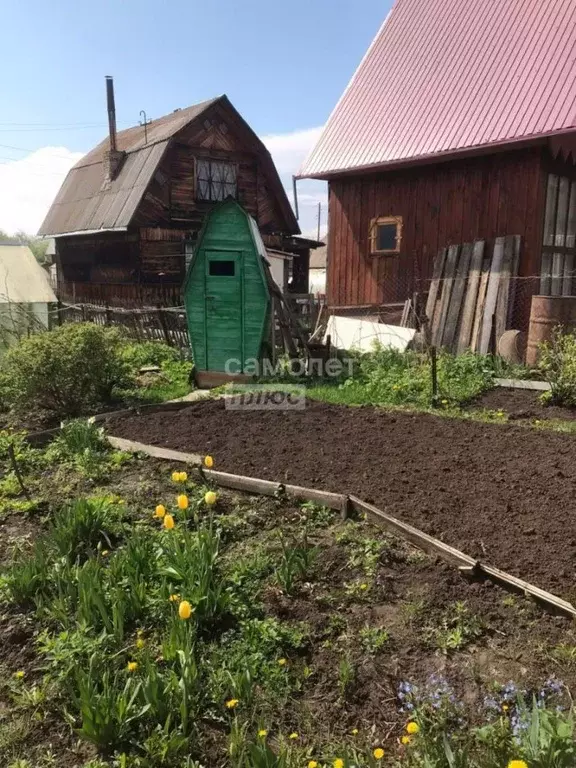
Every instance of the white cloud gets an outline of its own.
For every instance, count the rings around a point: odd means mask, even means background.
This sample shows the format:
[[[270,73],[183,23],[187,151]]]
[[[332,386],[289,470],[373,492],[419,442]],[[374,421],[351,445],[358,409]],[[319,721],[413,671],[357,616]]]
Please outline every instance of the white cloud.
[[[32,235],[38,230],[68,171],[83,154],[73,152],[64,147],[44,147],[20,159],[0,163],[0,228],[10,234],[20,229]],[[262,140],[271,153],[290,201],[293,203],[292,179],[319,138],[322,126],[288,133],[263,136]],[[327,186],[324,182],[312,180],[298,181],[298,194],[301,231],[311,236],[315,236],[317,229],[318,202],[322,203],[321,234],[325,235],[327,224]]]
[[[297,174],[304,161],[318,140],[323,129],[321,126],[289,133],[271,135],[260,137],[271,153],[290,201],[293,205],[292,176]],[[321,237],[325,236],[327,228],[327,186],[325,182],[314,180],[302,180],[298,182],[299,223],[303,234],[312,237],[317,236],[318,203],[321,203]]]
[[[22,230],[30,234],[35,234],[59,189],[66,174],[83,153],[73,152],[63,147],[45,147],[28,154],[25,158],[0,162],[0,228],[9,234]]]

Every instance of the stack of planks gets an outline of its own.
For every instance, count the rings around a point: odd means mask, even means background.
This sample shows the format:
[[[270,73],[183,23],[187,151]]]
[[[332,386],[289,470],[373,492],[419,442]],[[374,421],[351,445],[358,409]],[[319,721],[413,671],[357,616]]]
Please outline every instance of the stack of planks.
[[[440,251],[435,260],[432,279],[426,307],[431,344],[459,354],[467,349],[484,354],[495,351],[495,346],[505,330],[511,326],[511,315],[513,311],[520,252],[521,236],[496,237],[492,253],[486,246],[485,241],[455,245]]]

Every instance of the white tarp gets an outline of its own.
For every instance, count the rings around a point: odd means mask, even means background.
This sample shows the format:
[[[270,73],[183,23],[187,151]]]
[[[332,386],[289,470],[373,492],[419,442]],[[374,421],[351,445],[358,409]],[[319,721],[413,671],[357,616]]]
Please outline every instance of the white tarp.
[[[343,350],[357,349],[363,352],[369,352],[373,350],[375,342],[385,347],[389,347],[404,351],[416,333],[414,329],[380,323],[369,320],[332,315],[329,318],[325,335],[330,335],[332,345]]]

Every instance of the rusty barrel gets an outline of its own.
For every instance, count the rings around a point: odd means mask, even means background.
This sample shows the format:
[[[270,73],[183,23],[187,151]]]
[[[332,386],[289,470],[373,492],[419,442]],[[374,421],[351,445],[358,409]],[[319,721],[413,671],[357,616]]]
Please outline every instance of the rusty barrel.
[[[531,366],[537,364],[538,358],[538,345],[543,342],[550,341],[555,327],[562,326],[565,330],[576,331],[576,296],[548,296],[534,295],[532,299],[526,358],[527,365]]]

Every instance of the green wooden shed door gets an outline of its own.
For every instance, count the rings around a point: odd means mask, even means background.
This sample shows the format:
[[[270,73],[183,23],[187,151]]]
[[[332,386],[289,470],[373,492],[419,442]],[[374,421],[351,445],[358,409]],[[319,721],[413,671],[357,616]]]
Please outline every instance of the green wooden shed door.
[[[242,264],[242,252],[226,251],[214,251],[206,250],[205,255],[206,351],[207,370],[226,371],[226,363],[231,360],[243,361]],[[235,362],[230,370],[237,373],[239,365]]]

